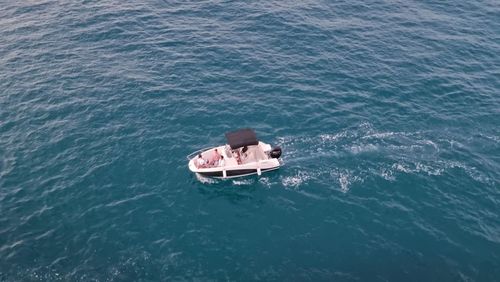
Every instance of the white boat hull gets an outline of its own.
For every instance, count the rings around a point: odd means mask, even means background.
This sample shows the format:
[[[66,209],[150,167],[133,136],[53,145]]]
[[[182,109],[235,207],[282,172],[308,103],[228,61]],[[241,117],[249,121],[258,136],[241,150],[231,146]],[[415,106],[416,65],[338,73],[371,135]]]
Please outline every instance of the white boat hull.
[[[278,169],[281,165],[281,162],[276,158],[270,157],[267,151],[270,147],[270,145],[260,142],[259,145],[249,147],[250,154],[246,159],[240,160],[230,153],[226,146],[221,146],[212,148],[199,152],[203,157],[209,159],[215,149],[222,153],[225,163],[223,166],[196,167],[196,163],[198,156],[193,154],[190,155],[188,166],[191,171],[206,177],[223,178],[232,178],[246,176],[255,174],[260,175],[266,172]]]

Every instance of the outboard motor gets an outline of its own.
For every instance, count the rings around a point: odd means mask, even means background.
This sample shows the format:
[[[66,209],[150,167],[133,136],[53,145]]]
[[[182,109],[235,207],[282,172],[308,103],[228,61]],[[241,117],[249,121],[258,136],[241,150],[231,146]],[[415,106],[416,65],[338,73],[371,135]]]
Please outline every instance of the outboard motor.
[[[282,152],[281,148],[278,146],[274,147],[270,152],[270,156],[273,158],[279,158],[281,156]]]

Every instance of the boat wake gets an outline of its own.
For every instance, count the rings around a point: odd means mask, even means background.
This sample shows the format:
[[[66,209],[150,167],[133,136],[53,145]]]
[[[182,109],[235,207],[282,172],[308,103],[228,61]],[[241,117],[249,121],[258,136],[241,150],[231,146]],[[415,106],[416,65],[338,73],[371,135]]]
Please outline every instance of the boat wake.
[[[204,184],[214,184],[219,182],[219,180],[215,178],[206,177],[200,174],[195,174],[197,180]]]
[[[460,160],[447,158],[451,151],[461,146],[463,141],[451,140],[438,132],[428,131],[402,132],[380,131],[376,129],[369,123],[364,123],[358,126],[335,133],[325,133],[314,136],[283,136],[278,138],[276,143],[283,148],[284,153],[283,160],[285,167],[280,174],[281,185],[294,189],[314,183],[320,183],[346,194],[353,186],[363,183],[368,180],[382,179],[386,181],[393,182],[406,175],[411,175],[419,177],[440,176],[454,169],[460,169],[473,180],[486,184],[493,184],[492,180],[477,168],[466,164]]]

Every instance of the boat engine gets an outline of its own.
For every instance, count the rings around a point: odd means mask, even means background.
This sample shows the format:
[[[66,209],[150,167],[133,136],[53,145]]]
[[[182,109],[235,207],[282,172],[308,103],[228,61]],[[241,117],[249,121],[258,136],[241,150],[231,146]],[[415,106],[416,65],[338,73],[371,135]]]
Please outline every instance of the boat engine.
[[[281,156],[282,152],[281,148],[278,146],[274,147],[270,152],[270,156],[273,158],[279,158]]]

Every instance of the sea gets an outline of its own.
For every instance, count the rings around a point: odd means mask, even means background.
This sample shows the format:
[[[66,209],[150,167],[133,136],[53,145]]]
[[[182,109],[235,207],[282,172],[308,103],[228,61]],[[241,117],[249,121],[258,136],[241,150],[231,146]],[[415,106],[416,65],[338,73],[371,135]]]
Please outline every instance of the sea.
[[[0,0],[0,281],[500,281],[500,2],[496,0],[403,0],[285,0],[249,1],[203,0],[195,1],[145,0],[129,1],[107,0]],[[255,176],[223,180],[199,177],[188,170],[186,156],[197,149],[225,144],[224,132],[252,127],[261,141],[283,148],[281,169]]]

